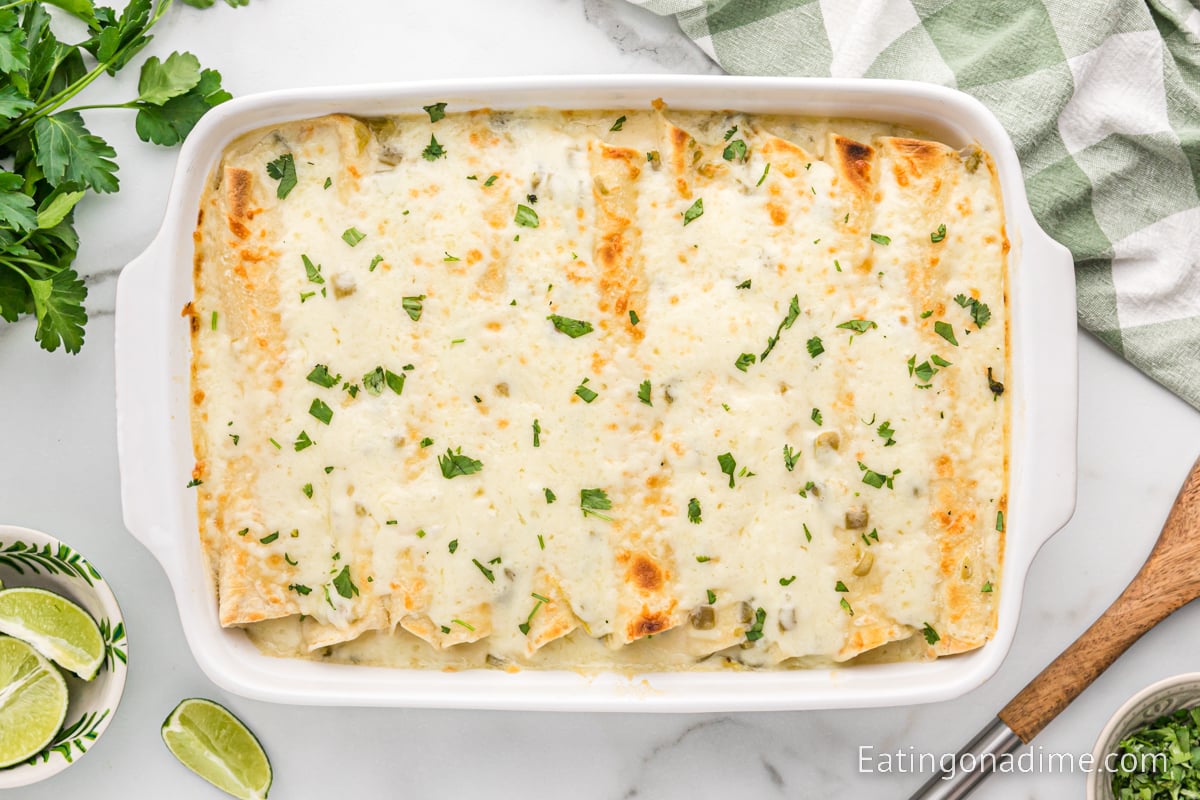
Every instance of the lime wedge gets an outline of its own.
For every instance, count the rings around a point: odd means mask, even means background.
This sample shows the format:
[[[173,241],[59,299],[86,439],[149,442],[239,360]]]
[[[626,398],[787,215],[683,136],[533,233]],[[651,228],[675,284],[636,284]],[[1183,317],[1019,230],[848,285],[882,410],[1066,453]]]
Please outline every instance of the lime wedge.
[[[244,800],[262,800],[266,798],[272,781],[272,770],[268,759],[256,737],[230,712],[219,704],[200,698],[184,699],[163,722],[161,734],[166,746],[181,763],[218,788],[235,797]]]
[[[55,667],[28,644],[12,638],[0,636],[0,769],[26,760],[39,752],[51,742],[62,726],[68,707],[68,694],[65,680]]]
[[[104,641],[96,623],[83,609],[61,596],[39,588],[23,587],[0,590],[0,632],[20,639],[30,644],[43,655],[87,681],[94,678],[103,662],[105,653]]]

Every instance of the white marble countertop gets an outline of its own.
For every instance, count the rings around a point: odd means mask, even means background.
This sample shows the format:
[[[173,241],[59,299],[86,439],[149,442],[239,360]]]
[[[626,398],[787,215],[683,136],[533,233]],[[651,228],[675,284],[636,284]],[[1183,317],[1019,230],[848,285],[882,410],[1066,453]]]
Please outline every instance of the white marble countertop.
[[[113,299],[119,269],[150,241],[160,222],[176,153],[137,142],[130,114],[94,112],[88,122],[118,149],[123,191],[113,197],[86,201],[77,215],[83,246],[78,266],[90,279],[88,342],[80,356],[48,355],[35,348],[30,322],[0,326],[0,377],[4,454],[0,467],[0,521],[51,531],[79,548],[105,572],[125,610],[132,656],[126,695],[111,728],[79,764],[45,783],[13,792],[21,798],[216,797],[216,792],[178,765],[159,741],[159,724],[180,698],[208,696],[233,708],[263,740],[275,767],[274,798],[329,796],[527,798],[904,797],[924,780],[920,775],[860,773],[859,750],[952,753],[1109,604],[1145,558],[1187,469],[1200,451],[1200,414],[1121,361],[1091,337],[1081,333],[1079,499],[1076,517],[1042,550],[1029,574],[1025,600],[1012,652],[994,679],[959,700],[917,707],[850,711],[671,716],[312,708],[258,703],[219,691],[198,669],[184,641],[170,587],[156,561],[124,530],[119,502],[113,384]],[[720,72],[668,22],[613,0],[461,0],[432,4],[401,0],[359,0],[335,4],[316,0],[253,0],[249,8],[173,9],[147,53],[189,49],[225,75],[225,85],[238,95],[277,88],[373,81],[532,74]],[[1200,668],[1199,607],[1182,609],[1144,638],[1035,741],[1036,752],[1082,754],[1089,751],[1105,720],[1130,694],[1160,677]],[[1042,772],[993,777],[975,798],[1081,798],[1083,775]],[[119,83],[88,95],[123,100],[133,95],[133,68]]]

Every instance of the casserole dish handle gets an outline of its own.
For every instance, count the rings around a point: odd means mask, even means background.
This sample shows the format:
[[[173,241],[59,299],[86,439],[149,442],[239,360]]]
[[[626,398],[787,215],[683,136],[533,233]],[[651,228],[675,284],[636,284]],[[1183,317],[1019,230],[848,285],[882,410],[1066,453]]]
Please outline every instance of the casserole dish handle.
[[[1032,448],[1027,467],[1031,472],[1032,490],[1028,496],[1037,498],[1031,505],[1034,516],[1031,529],[1040,538],[1034,543],[1037,548],[1069,521],[1075,509],[1077,472],[1078,342],[1074,265],[1070,251],[1043,231],[1031,217],[1028,224],[1020,279],[1034,285],[1030,296],[1037,298],[1030,311],[1038,338],[1027,351],[1033,354],[1021,379],[1041,388],[1036,391],[1038,408],[1028,410]]]
[[[179,323],[170,319],[170,259],[164,236],[159,236],[123,269],[117,286],[115,333],[117,436],[123,515],[126,528],[157,557],[170,574],[173,568],[169,563],[168,530],[173,516],[171,479],[179,477],[170,461],[174,425],[169,410],[169,393],[175,388],[170,361],[172,343],[164,333]],[[179,443],[190,452],[190,442]]]

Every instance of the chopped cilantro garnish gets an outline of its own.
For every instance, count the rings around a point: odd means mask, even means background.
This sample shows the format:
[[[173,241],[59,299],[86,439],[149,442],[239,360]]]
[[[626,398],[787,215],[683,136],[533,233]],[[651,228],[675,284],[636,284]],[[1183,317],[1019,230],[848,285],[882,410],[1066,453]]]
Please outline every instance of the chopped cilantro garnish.
[[[421,439],[419,444],[421,448],[425,448],[430,446],[434,444],[434,440],[429,437],[425,437]]]
[[[294,442],[294,450],[297,452],[301,451],[315,444],[315,442],[310,438],[306,432],[302,430]]]
[[[717,598],[715,592],[710,589],[706,589],[706,597],[708,604],[712,605],[716,603]]]
[[[781,586],[787,586],[794,582],[797,576],[793,575],[787,578],[780,578],[779,582]]]
[[[762,174],[760,178],[756,184],[756,186],[761,186],[766,179],[770,169],[770,163],[767,163]]]
[[[279,181],[276,191],[277,199],[285,199],[298,183],[293,154],[285,153],[267,164],[266,169],[268,176],[273,179]]]
[[[422,152],[423,159],[433,162],[440,158],[445,157],[446,151],[436,139],[436,137],[431,135],[430,143]]]
[[[331,388],[341,379],[341,375],[331,376],[326,365],[321,364],[317,364],[307,376],[307,380],[325,388]]]
[[[845,329],[853,331],[859,334],[865,334],[868,330],[879,327],[874,321],[862,319],[852,319],[835,326],[840,329]]]
[[[735,488],[735,479],[736,461],[732,454],[728,452],[718,456],[718,462],[722,473],[728,475],[729,479],[729,488]]]
[[[376,254],[372,259],[367,270],[372,273],[380,263],[384,260],[382,255]]]
[[[590,322],[578,320],[563,316],[552,314],[546,318],[552,322],[555,329],[571,338],[578,338],[590,333],[594,330],[593,326]]]
[[[636,326],[639,324],[640,320],[638,315],[635,310],[629,309],[629,316],[631,325]]]
[[[748,641],[757,641],[763,637],[763,628],[767,614],[765,610],[761,607],[755,610],[755,620],[751,627],[746,631],[745,636]]]
[[[494,573],[477,559],[472,559],[472,561],[490,583],[495,583],[495,578]]]
[[[325,284],[324,279],[320,273],[321,265],[315,265],[306,254],[302,254],[302,261],[305,268],[308,280],[313,283],[320,284]]]
[[[945,224],[939,224],[939,225],[936,231],[930,234],[930,239],[932,243],[940,243],[945,239],[947,231]]]
[[[889,489],[894,489],[894,477],[902,472],[898,468],[889,475],[878,473],[870,469],[860,461],[858,465],[863,474],[862,482],[875,488],[879,489],[885,486]]]
[[[367,236],[355,227],[350,227],[344,231],[341,237],[349,246],[354,247],[364,239]]]
[[[886,440],[884,444],[885,447],[896,445],[896,443],[893,437],[896,431],[890,427],[890,421],[885,421],[878,427],[877,432],[880,437]]]
[[[935,322],[934,327],[936,333],[948,342],[955,346],[959,346],[952,327],[949,323],[940,320]]]
[[[990,391],[991,391],[996,399],[1005,391],[1004,385],[993,378],[993,371],[992,367],[987,367],[987,378]]]
[[[333,411],[328,405],[318,398],[314,398],[309,409],[309,414],[323,423],[329,425],[333,416]]]
[[[373,370],[363,375],[362,381],[364,389],[372,396],[380,396],[386,381],[385,371],[382,366],[378,366]]]
[[[347,564],[332,581],[334,587],[339,595],[347,600],[359,594],[359,590],[352,580],[350,573],[350,568]]]
[[[402,394],[406,378],[404,373],[397,374],[385,369],[384,372],[386,385],[397,395]]]
[[[598,395],[598,393],[592,390],[586,385],[590,379],[586,377],[575,390],[574,394],[580,397],[584,402],[589,404],[595,400]]]
[[[941,638],[934,628],[928,623],[924,623],[922,634],[929,645],[935,645]]]
[[[728,143],[723,151],[723,158],[728,161],[734,161],[745,162],[749,154],[748,148],[744,140],[740,139],[736,139]]]
[[[466,476],[479,472],[483,466],[482,462],[462,454],[460,446],[457,450],[447,449],[445,456],[438,455],[439,465],[444,478],[449,479],[459,476]]]
[[[616,119],[608,131],[613,132],[618,132],[622,130],[623,126],[627,119],[627,118],[624,114]]]
[[[555,494],[552,490],[548,488],[544,488],[543,490],[545,498],[547,504],[551,504],[555,502],[557,498]]]
[[[485,180],[483,185],[486,187],[491,187],[495,183],[498,178],[498,175],[493,174]]]
[[[431,123],[436,123],[445,117],[446,102],[439,102],[431,105],[422,107],[429,115]]]
[[[854,612],[852,607],[846,598],[842,597],[840,601],[841,606],[850,616],[854,616]]]
[[[688,503],[688,508],[687,512],[689,521],[694,524],[699,524],[702,520],[702,513],[701,506],[697,498],[691,498]]]
[[[264,537],[259,540],[261,544],[267,544],[271,543],[275,541],[279,538],[279,531],[274,531],[274,532]]]
[[[806,523],[802,523],[802,528],[806,537],[806,541],[811,542],[813,537]],[[802,496],[806,496],[806,492],[801,491]],[[809,484],[811,487],[811,482]]]
[[[996,524],[995,528],[999,532],[1005,532],[1005,518],[1003,510],[999,510],[997,513]]]
[[[583,516],[594,516],[611,522],[612,518],[598,512],[605,511],[612,509],[612,504],[605,490],[598,488],[589,488],[580,490],[580,505]]]
[[[788,310],[784,318],[779,325],[774,335],[768,338],[767,346],[759,357],[759,361],[765,361],[767,357],[772,351],[780,339],[783,330],[791,328],[800,315],[800,311],[798,295],[793,295],[789,302]]]
[[[891,237],[881,234],[872,233],[870,236],[871,241],[877,244],[886,246],[891,244]]]
[[[686,226],[703,215],[704,209],[702,197],[698,199],[687,209],[682,213],[683,221],[683,225]]]
[[[818,425],[823,425],[823,418],[819,408],[813,407],[810,416],[813,422],[814,422]]]
[[[538,419],[535,418],[532,424],[533,440],[533,447],[540,447],[540,441],[541,427]]]
[[[451,255],[448,251],[444,251],[444,255],[443,262],[458,262],[462,260],[455,256]]]
[[[981,589],[981,593],[989,593],[993,592],[993,584],[989,581],[984,583]]]
[[[746,372],[748,371],[748,367],[756,362],[757,358],[753,353],[742,353],[735,361],[735,367],[741,371]]]
[[[793,472],[800,453],[792,448],[789,443],[788,444],[783,445],[783,458],[785,466],[788,472]]]
[[[448,550],[450,554],[454,554],[458,548],[459,543],[457,539],[452,539],[448,544]]]
[[[806,342],[807,350],[811,358],[815,358],[825,352],[822,341],[819,336],[814,336]]]
[[[972,319],[978,328],[982,328],[991,318],[990,307],[976,299],[960,294],[954,297],[954,301],[959,305],[970,312]]]
[[[530,207],[519,203],[514,218],[514,222],[519,226],[531,228],[538,228],[540,223],[537,213]]]
[[[413,321],[419,321],[423,311],[423,302],[425,295],[402,297],[402,308]]]
[[[639,401],[649,406],[653,406],[651,395],[652,386],[651,385],[651,380],[647,379],[640,384],[637,394]]]
[[[747,279],[737,284],[735,288],[748,290],[752,288],[752,279]]]
[[[311,593],[311,588],[305,585],[299,584],[289,584],[288,589],[294,591],[300,595],[305,596]]]

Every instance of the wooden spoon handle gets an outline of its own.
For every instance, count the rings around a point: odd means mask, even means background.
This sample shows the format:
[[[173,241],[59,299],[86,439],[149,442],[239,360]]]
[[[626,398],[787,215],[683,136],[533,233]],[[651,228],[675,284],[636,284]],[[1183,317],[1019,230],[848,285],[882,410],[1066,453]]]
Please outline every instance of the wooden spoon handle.
[[[1140,637],[1171,613],[1200,594],[1200,571],[1194,567],[1200,550],[1200,463],[1198,459],[1185,481],[1153,550],[1134,579],[1096,622],[1012,699],[998,715],[1025,743],[1029,742]]]

